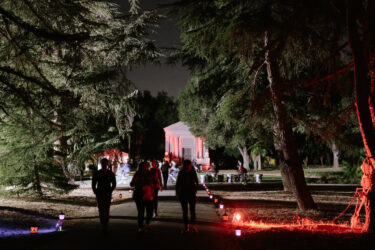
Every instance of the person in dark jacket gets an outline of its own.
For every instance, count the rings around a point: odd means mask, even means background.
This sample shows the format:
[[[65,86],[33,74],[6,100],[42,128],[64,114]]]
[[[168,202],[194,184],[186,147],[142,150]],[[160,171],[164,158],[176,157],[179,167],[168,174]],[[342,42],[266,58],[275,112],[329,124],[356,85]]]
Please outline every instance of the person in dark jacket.
[[[144,214],[146,209],[146,229],[150,230],[150,223],[152,218],[153,212],[154,188],[155,184],[155,180],[149,168],[149,162],[143,162],[139,164],[138,169],[130,182],[130,186],[134,187],[133,198],[136,204],[138,215],[138,231],[143,233],[144,229]]]
[[[107,231],[109,218],[109,214],[112,195],[113,190],[116,188],[116,181],[114,173],[108,169],[109,163],[109,159],[103,158],[100,162],[102,167],[99,171],[95,172],[92,179],[92,189],[96,197],[99,212],[99,216],[103,229],[103,231],[106,235]]]
[[[182,168],[178,175],[176,185],[176,196],[179,200],[181,204],[183,215],[183,219],[185,227],[185,232],[189,232],[188,213],[188,205],[190,209],[190,220],[193,225],[195,221],[195,212],[196,196],[198,181],[197,175],[190,160],[184,160]],[[194,224],[192,231],[196,232],[197,230]]]
[[[164,161],[161,168],[162,176],[163,176],[164,190],[167,190],[167,184],[169,176],[170,166],[168,162],[169,161]]]

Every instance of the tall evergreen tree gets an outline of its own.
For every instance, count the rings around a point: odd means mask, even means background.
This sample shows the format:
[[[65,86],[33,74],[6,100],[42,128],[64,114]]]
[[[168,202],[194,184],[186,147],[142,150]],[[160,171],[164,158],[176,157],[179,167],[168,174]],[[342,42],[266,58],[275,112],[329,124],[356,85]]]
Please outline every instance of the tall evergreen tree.
[[[0,4],[0,59],[0,105],[2,122],[7,125],[12,122],[20,122],[19,118],[31,113],[36,127],[47,126],[43,138],[44,148],[49,148],[54,151],[54,162],[60,166],[66,177],[70,176],[67,167],[69,162],[82,160],[92,154],[119,143],[129,134],[135,113],[132,101],[134,88],[126,76],[127,70],[142,62],[155,60],[159,55],[151,41],[146,36],[157,24],[158,17],[149,11],[141,12],[137,7],[137,1],[131,1],[131,13],[125,16],[118,12],[117,6],[107,1],[76,0],[72,1],[31,1],[27,0],[17,1],[4,0]],[[7,141],[5,127],[1,126],[0,135],[3,141]],[[12,150],[3,143],[2,154],[12,154]],[[14,138],[20,148],[24,148],[25,141]],[[17,156],[22,160],[22,154]],[[12,165],[18,165],[16,160]],[[96,131],[94,127],[102,129]],[[98,136],[99,131],[104,134]]]

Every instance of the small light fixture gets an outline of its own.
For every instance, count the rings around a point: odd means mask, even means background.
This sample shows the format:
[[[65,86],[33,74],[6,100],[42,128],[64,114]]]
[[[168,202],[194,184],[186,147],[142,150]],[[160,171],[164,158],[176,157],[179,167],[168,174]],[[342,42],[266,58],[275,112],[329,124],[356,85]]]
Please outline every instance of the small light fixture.
[[[38,233],[38,227],[36,226],[32,227],[30,227],[30,232],[31,234],[35,234]]]
[[[209,192],[209,189],[207,188],[206,187],[206,191]]]
[[[229,218],[226,212],[225,212],[222,217],[222,220],[225,222],[229,220]]]
[[[224,204],[222,203],[220,203],[219,206],[220,209],[224,209]]]
[[[65,214],[61,212],[59,215],[59,220],[64,220],[65,218]]]
[[[130,188],[128,192],[131,193],[134,191],[131,189]]]
[[[122,194],[119,194],[119,198],[121,199],[122,198]]]
[[[242,232],[240,228],[236,228],[235,231],[235,236],[240,237],[242,234]]]
[[[219,200],[217,199],[219,198],[215,198],[214,201],[215,204],[217,204]]]
[[[210,199],[213,199],[213,195],[211,193],[209,196]]]

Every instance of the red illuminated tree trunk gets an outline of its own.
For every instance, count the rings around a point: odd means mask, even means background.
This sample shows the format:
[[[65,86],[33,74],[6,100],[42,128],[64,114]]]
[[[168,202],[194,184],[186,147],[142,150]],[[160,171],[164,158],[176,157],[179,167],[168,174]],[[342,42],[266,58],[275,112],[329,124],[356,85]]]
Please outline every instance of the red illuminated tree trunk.
[[[375,170],[375,90],[375,17],[375,5],[374,1],[367,1],[367,9],[362,5],[362,1],[352,0],[348,1],[347,12],[347,31],[348,39],[354,61],[355,102],[356,106],[357,116],[366,153],[368,159],[362,165],[363,176],[361,182],[366,198],[365,210],[366,214],[366,219],[364,229],[369,232],[375,232],[375,192],[374,188]],[[363,26],[358,26],[359,22]],[[356,21],[361,20],[361,22]]]
[[[282,104],[283,94],[280,84],[280,79],[277,58],[280,50],[278,48],[270,50],[270,34],[266,30],[264,39],[265,51],[265,61],[267,69],[267,74],[270,87],[271,96],[275,117],[276,125],[278,129],[280,138],[279,139],[285,162],[284,170],[288,175],[291,189],[297,201],[298,205],[301,210],[316,209],[316,207],[311,195],[307,187],[301,163],[294,138],[291,125],[288,121],[288,117],[283,102]]]

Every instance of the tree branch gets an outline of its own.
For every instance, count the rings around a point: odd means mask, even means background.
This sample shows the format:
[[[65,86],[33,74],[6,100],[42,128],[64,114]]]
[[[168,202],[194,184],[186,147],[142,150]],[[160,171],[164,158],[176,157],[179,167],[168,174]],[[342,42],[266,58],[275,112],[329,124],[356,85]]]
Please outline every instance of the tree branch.
[[[47,30],[35,27],[32,25],[22,20],[22,19],[7,11],[0,6],[0,14],[4,17],[12,21],[22,28],[33,33],[35,35],[50,40],[60,42],[64,41],[67,42],[82,41],[86,40],[90,37],[88,32],[82,32],[74,34],[69,34],[63,33],[56,31],[52,31],[52,32]]]

